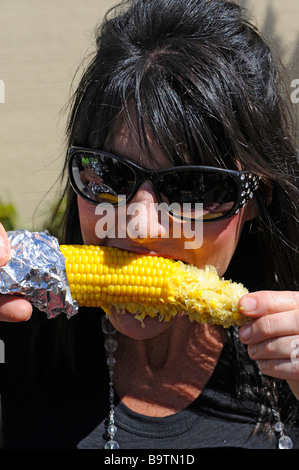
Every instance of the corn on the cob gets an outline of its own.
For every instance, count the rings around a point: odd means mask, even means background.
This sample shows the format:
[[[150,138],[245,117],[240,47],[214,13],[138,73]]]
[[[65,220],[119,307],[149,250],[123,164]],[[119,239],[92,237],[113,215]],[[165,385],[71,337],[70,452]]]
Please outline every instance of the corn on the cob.
[[[77,301],[79,306],[100,307],[109,315],[109,307],[114,306],[119,313],[126,311],[134,314],[136,318],[142,321],[146,316],[154,317],[158,316],[160,320],[167,321],[183,312],[188,315],[191,321],[221,325],[225,327],[242,324],[246,321],[238,309],[238,302],[242,295],[248,292],[243,285],[219,278],[215,268],[208,266],[202,270],[179,261],[159,257],[140,255],[115,248],[83,245],[62,245],[60,248],[65,258],[67,275],[72,295]]]

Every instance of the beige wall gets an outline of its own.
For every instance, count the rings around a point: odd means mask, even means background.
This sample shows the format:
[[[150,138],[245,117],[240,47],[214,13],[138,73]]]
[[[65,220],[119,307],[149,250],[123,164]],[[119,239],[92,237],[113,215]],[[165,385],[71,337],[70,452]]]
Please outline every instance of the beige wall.
[[[0,200],[14,202],[17,208],[20,227],[32,228],[34,219],[35,227],[39,227],[54,197],[54,190],[43,200],[44,196],[53,186],[62,167],[63,142],[65,117],[60,111],[67,101],[72,78],[80,62],[93,43],[93,33],[96,22],[115,1],[107,0],[0,0],[0,79],[5,83],[5,103],[0,104]]]
[[[18,226],[33,229],[39,229],[51,203],[55,198],[55,190],[51,188],[59,174],[63,163],[65,115],[61,114],[61,109],[68,100],[70,83],[78,65],[87,52],[92,48],[94,26],[108,8],[114,4],[114,0],[0,0],[0,196],[0,201],[14,203],[18,211]],[[266,25],[274,39],[278,38],[282,44],[286,62],[291,64],[293,75],[299,74],[295,68],[293,51],[298,39],[299,0],[242,0],[253,12],[254,19],[262,29]],[[49,194],[43,199],[50,189]]]

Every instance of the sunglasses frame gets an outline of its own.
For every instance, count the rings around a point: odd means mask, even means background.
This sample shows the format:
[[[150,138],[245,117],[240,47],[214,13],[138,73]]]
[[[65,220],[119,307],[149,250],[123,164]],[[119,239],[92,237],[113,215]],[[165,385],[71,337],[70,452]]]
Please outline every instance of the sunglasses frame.
[[[250,171],[243,171],[231,170],[208,166],[193,165],[177,166],[154,170],[145,169],[130,161],[123,157],[99,150],[95,150],[77,146],[71,146],[68,151],[68,173],[71,186],[75,193],[85,200],[95,205],[99,204],[120,205],[127,203],[134,197],[140,186],[146,179],[152,183],[153,189],[159,203],[163,203],[160,193],[157,187],[157,183],[161,176],[177,171],[190,171],[215,172],[221,174],[229,175],[236,183],[238,190],[238,194],[235,202],[232,208],[225,214],[221,216],[213,218],[201,219],[196,219],[182,216],[169,210],[168,213],[173,216],[182,220],[196,221],[201,220],[205,223],[223,220],[231,217],[238,213],[253,196],[253,194],[258,188],[261,177]],[[72,163],[74,158],[77,153],[84,153],[92,156],[95,158],[102,156],[115,159],[121,162],[132,170],[135,176],[134,188],[128,198],[123,202],[111,203],[94,201],[87,195],[82,192],[76,184],[72,169]]]

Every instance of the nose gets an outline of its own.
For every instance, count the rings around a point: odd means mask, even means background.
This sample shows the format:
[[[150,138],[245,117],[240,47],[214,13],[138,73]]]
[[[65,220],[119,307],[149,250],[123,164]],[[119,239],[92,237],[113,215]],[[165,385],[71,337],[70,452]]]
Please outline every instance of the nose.
[[[133,198],[127,206],[126,211],[126,230],[129,238],[140,243],[147,242],[151,239],[163,238],[167,238],[169,234],[169,229],[168,224],[165,224],[165,215],[161,213],[164,209],[160,207],[151,182],[148,179],[141,184]],[[167,213],[166,216],[168,218]]]

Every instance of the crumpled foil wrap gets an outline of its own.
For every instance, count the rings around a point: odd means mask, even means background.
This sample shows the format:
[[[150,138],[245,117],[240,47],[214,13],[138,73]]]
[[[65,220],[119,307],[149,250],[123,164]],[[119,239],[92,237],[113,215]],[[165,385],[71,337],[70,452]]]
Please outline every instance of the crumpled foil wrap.
[[[71,294],[66,273],[64,257],[59,248],[58,240],[47,232],[30,232],[26,230],[8,231],[8,236],[11,248],[11,259],[5,266],[0,268],[0,293],[24,296],[33,306],[46,313],[48,318],[54,318],[61,313],[65,313],[68,318],[76,314],[78,310],[77,302],[73,300]]]

